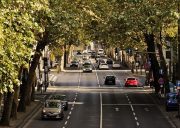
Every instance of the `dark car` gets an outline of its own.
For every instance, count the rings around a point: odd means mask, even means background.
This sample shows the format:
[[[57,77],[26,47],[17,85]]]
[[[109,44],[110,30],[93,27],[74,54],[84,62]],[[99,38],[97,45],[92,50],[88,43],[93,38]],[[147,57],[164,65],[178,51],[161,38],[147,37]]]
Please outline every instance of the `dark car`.
[[[73,61],[71,61],[70,67],[78,67],[79,66],[79,62],[75,60]]]
[[[42,108],[41,117],[42,119],[53,118],[58,119],[56,118],[60,119],[63,119],[64,116],[62,104],[60,100],[46,100]]]
[[[175,92],[170,92],[172,93],[167,93],[166,96],[166,101],[165,105],[166,107],[166,111],[173,110],[177,110],[178,108],[178,94]]]
[[[104,84],[107,85],[115,85],[116,83],[116,77],[113,75],[107,75],[105,78]]]
[[[109,58],[108,58],[106,62],[108,64],[113,64],[113,60]]]
[[[49,99],[57,100],[61,100],[64,110],[67,111],[68,109],[68,103],[67,96],[63,94],[53,94],[55,95],[51,95]]]

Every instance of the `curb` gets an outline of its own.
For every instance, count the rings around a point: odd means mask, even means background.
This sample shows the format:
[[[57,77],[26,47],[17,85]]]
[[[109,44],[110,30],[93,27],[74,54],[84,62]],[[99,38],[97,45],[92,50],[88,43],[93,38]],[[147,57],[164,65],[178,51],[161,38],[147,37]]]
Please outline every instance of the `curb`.
[[[41,104],[38,100],[39,104],[38,102],[37,105],[33,108],[35,109],[31,109],[34,111],[30,111],[27,113],[26,114],[25,118],[21,119],[23,120],[21,121],[14,127],[17,128],[23,128],[26,124],[28,121],[29,120],[30,120],[33,115],[38,112],[41,107]]]
[[[171,116],[169,116],[163,109],[163,105],[162,107],[163,102],[162,104],[163,101],[160,101],[164,99],[165,98],[160,98],[159,100],[158,96],[157,98],[155,94],[151,93],[150,96],[157,105],[158,108],[161,112],[171,125],[173,128],[178,128],[177,124],[176,123]]]

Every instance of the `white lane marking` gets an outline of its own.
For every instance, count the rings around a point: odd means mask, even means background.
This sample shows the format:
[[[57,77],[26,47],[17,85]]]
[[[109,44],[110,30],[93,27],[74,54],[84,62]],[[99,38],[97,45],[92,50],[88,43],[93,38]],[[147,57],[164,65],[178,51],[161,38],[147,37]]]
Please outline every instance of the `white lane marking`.
[[[54,82],[57,80],[57,76],[53,76],[55,77],[51,80]]]
[[[144,108],[145,111],[149,112],[149,109],[148,108]]]
[[[81,71],[79,76],[78,83],[78,88],[80,88],[81,76]]]
[[[134,112],[134,109],[132,105],[130,105],[132,112]]]
[[[100,92],[100,128],[102,128],[102,115],[103,117],[102,110],[102,94]]]
[[[133,113],[134,117],[136,115],[134,111]]]
[[[141,125],[139,123],[139,122],[136,122],[137,126]]]
[[[76,101],[76,97],[75,96],[74,101]]]
[[[137,121],[137,117],[135,117],[136,122]]]
[[[70,118],[70,116],[68,116],[67,119],[68,121]]]
[[[71,110],[75,109],[73,108],[72,106]]]
[[[131,106],[129,105],[138,106],[155,106],[155,104],[131,104],[127,103],[129,104],[101,104],[104,106]]]
[[[97,82],[100,88],[99,76],[98,78],[96,67],[95,67],[93,63],[93,68],[94,66],[96,76]]]
[[[70,111],[69,114],[70,115],[73,113]]]
[[[131,102],[127,94],[126,95],[127,99],[130,106],[132,112],[134,116],[134,118],[136,122],[137,127],[139,127],[140,123],[139,125],[138,119],[134,110],[133,105],[132,103],[131,105]],[[140,104],[143,105],[145,104]],[[146,103],[146,105],[147,105],[147,104]]]
[[[68,102],[68,104],[72,104],[73,107],[75,104],[85,104],[82,102]]]
[[[61,128],[66,128],[64,126]]]
[[[119,111],[119,108],[115,108],[115,111]]]
[[[65,125],[67,125],[67,121],[66,120]]]

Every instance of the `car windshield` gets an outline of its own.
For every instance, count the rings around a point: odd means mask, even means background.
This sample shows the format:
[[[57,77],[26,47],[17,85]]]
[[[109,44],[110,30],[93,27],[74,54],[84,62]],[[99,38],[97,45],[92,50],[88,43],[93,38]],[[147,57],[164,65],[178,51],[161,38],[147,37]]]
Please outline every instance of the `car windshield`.
[[[50,108],[57,108],[61,105],[60,104],[59,102],[53,102],[49,101],[45,103],[45,107]]]
[[[84,65],[84,68],[90,68],[92,66],[88,65]]]
[[[54,95],[50,98],[52,99],[63,100],[67,97],[64,95]]]

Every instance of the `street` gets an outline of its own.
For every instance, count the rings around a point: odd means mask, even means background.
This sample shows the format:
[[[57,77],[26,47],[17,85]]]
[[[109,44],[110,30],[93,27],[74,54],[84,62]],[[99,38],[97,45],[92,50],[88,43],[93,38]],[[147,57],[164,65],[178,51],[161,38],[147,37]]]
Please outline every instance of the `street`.
[[[153,90],[149,88],[137,87],[124,87],[124,79],[129,76],[133,76],[130,71],[122,70],[93,70],[93,73],[84,73],[79,70],[69,70],[69,71],[58,73],[60,74],[55,74],[56,78],[57,78],[53,86],[48,87],[48,92],[55,93],[66,94],[68,98],[69,102],[69,110],[64,112],[65,115],[63,120],[41,120],[41,109],[29,120],[25,126],[25,128],[32,128],[36,127],[43,128],[121,128],[119,127],[126,128],[172,128],[171,124],[161,112],[149,94]],[[104,85],[104,77],[109,74],[117,76],[116,85]],[[143,77],[136,76],[142,84],[144,81]]]

